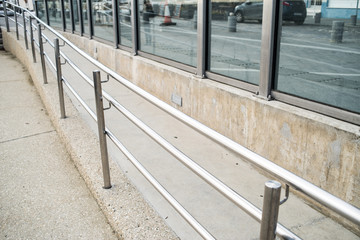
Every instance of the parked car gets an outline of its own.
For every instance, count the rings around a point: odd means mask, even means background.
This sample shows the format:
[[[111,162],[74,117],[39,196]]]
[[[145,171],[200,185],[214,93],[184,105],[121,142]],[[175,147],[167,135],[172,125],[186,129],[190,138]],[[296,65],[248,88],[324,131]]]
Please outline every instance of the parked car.
[[[241,23],[247,20],[257,20],[262,23],[263,1],[261,0],[249,0],[236,6],[234,11],[236,18],[237,22]],[[307,12],[305,2],[302,0],[282,0],[283,9],[282,18],[285,21],[293,21],[299,25],[303,24],[307,15]]]

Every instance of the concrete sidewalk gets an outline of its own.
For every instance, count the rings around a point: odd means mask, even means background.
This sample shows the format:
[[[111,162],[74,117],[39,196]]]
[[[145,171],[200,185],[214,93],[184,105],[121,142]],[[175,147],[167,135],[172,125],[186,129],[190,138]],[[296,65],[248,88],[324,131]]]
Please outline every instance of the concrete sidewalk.
[[[117,237],[79,174],[60,140],[38,95],[30,77],[25,69],[11,54],[0,50],[0,200],[0,239],[117,239]]]
[[[96,128],[94,122],[76,100],[71,96],[65,100],[67,119],[59,119],[57,84],[52,71],[47,67],[49,84],[42,84],[42,76],[39,60],[35,65],[32,61],[31,51],[26,51],[20,35],[20,41],[16,41],[13,27],[10,33],[5,33],[5,48],[17,56],[28,69],[58,132],[75,162],[77,167],[107,218],[120,237],[126,239],[200,239],[199,235],[186,223],[146,181],[131,164],[114,146],[109,143],[110,165],[113,188],[106,190],[101,189],[102,180],[99,154],[94,152],[98,147],[95,136]],[[141,161],[186,209],[219,239],[258,239],[259,224],[193,174],[165,151],[161,150],[142,133],[117,112],[112,109],[106,112],[107,125]],[[116,98],[155,130],[221,180],[260,208],[262,204],[263,185],[269,178],[230,152],[165,114],[115,82],[110,81],[102,87]],[[286,204],[282,205],[279,218],[291,230],[305,239],[358,239],[358,237],[330,219],[317,212],[292,193]],[[62,66],[64,75],[78,91],[87,104],[93,108],[93,90],[66,64]],[[90,75],[95,68],[65,45],[62,49],[85,73]],[[48,44],[45,48],[47,52],[52,53]],[[86,122],[86,126],[78,122]],[[50,34],[49,39],[55,38]]]

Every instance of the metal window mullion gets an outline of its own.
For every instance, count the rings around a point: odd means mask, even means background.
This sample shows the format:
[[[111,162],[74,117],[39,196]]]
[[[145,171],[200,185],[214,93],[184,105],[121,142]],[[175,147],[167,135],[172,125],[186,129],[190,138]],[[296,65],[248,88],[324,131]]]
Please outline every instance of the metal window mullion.
[[[118,23],[119,25],[118,16],[119,18],[118,11],[118,1],[116,0],[112,0],[113,8],[112,6],[113,18],[113,22],[114,40],[114,47],[117,48],[118,48],[119,40],[119,28]]]
[[[207,18],[207,7],[208,1],[198,1],[197,12],[197,69],[196,74],[201,77],[205,77],[206,57],[206,45],[206,41],[207,37],[206,35],[207,31],[206,30],[208,26],[207,23],[208,23]]]
[[[276,58],[278,48],[277,37],[277,24],[280,23],[277,19],[277,9],[279,5],[279,0],[267,0],[269,1],[264,1],[263,6],[262,32],[261,45],[260,73],[259,92],[259,96],[266,99],[270,99],[272,84],[274,82],[277,65]]]
[[[46,22],[49,26],[50,24],[49,14],[48,7],[48,1],[46,0],[44,0],[45,6],[45,10]]]
[[[74,0],[77,1],[78,7],[78,14],[80,29],[80,35],[83,36],[84,32],[83,14],[83,9],[81,0]]]
[[[63,29],[61,30],[65,31],[66,27],[66,22],[65,17],[66,19],[65,12],[64,0],[60,0],[61,11],[62,19],[61,18],[62,22],[62,27]]]
[[[131,13],[132,11],[131,17],[132,35],[132,44],[133,54],[136,55],[137,55],[138,51],[138,45],[139,47],[138,38],[140,30],[139,27],[140,27],[139,22],[137,7],[138,5],[138,1],[136,0],[131,0]]]
[[[70,17],[71,29],[68,29],[72,32],[70,33],[74,33],[75,29],[75,24],[73,10],[73,1],[75,0],[69,0],[69,5]]]
[[[89,33],[89,38],[92,39],[94,33],[93,28],[92,8],[92,4],[91,0],[87,0],[87,10],[88,8],[87,13],[88,17]]]
[[[39,19],[38,9],[39,11],[38,6],[38,0],[35,0],[34,3],[34,9],[36,17],[38,17]],[[18,5],[20,6],[19,3]]]

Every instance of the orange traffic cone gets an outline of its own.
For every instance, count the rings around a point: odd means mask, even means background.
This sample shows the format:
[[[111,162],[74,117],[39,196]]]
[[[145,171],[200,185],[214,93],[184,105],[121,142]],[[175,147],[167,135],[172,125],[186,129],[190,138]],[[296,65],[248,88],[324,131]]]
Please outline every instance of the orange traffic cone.
[[[159,25],[163,26],[176,25],[176,23],[173,23],[171,20],[170,10],[168,4],[166,0],[165,4],[164,17],[164,22]]]

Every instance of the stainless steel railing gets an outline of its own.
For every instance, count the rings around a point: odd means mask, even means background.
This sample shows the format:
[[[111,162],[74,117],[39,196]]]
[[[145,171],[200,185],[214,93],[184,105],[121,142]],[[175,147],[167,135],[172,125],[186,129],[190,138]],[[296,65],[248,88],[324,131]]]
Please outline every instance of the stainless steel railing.
[[[193,161],[146,125],[119,103],[110,95],[101,89],[100,75],[98,71],[93,72],[93,80],[80,70],[61,50],[57,39],[53,45],[41,31],[43,27],[49,31],[84,58],[121,84],[148,101],[194,129],[236,153],[244,159],[268,172],[289,186],[303,193],[311,198],[354,223],[360,225],[360,210],[314,185],[240,145],[232,140],[220,134],[158,99],[130,82],[102,64],[92,58],[73,44],[52,28],[43,22],[31,13],[9,2],[15,9],[15,19],[16,27],[18,37],[18,25],[24,28],[24,39],[27,46],[26,12],[30,19],[34,18],[39,24],[33,28],[39,32],[39,39],[38,46],[42,60],[44,83],[47,83],[44,55],[52,68],[56,70],[59,90],[61,117],[65,117],[65,109],[62,86],[64,84],[77,99],[94,120],[98,122],[104,178],[104,188],[111,188],[110,175],[108,167],[106,140],[106,136],[128,157],[133,164],[145,177],[164,197],[204,239],[213,239],[213,236],[194,219],[129,152],[109,129],[104,125],[102,99],[105,99],[139,128],[175,157],[187,167],[247,213],[262,224],[261,229],[269,229],[270,233],[275,231],[281,237],[285,239],[301,239],[279,223],[272,228],[264,227],[269,222],[261,221],[269,216],[249,202]],[[97,115],[91,110],[61,73],[60,56],[64,59],[85,81],[95,89],[97,102]],[[43,38],[55,48],[56,64],[52,63],[48,55],[43,51],[42,44]],[[21,9],[24,23],[20,25],[17,21],[16,9]],[[7,30],[10,31],[7,13],[5,12]],[[264,210],[273,203],[264,201]],[[262,233],[262,239],[272,239],[272,237],[268,238]],[[31,32],[30,41],[34,40]],[[278,208],[278,203],[271,208]],[[30,26],[30,31],[34,30]]]

